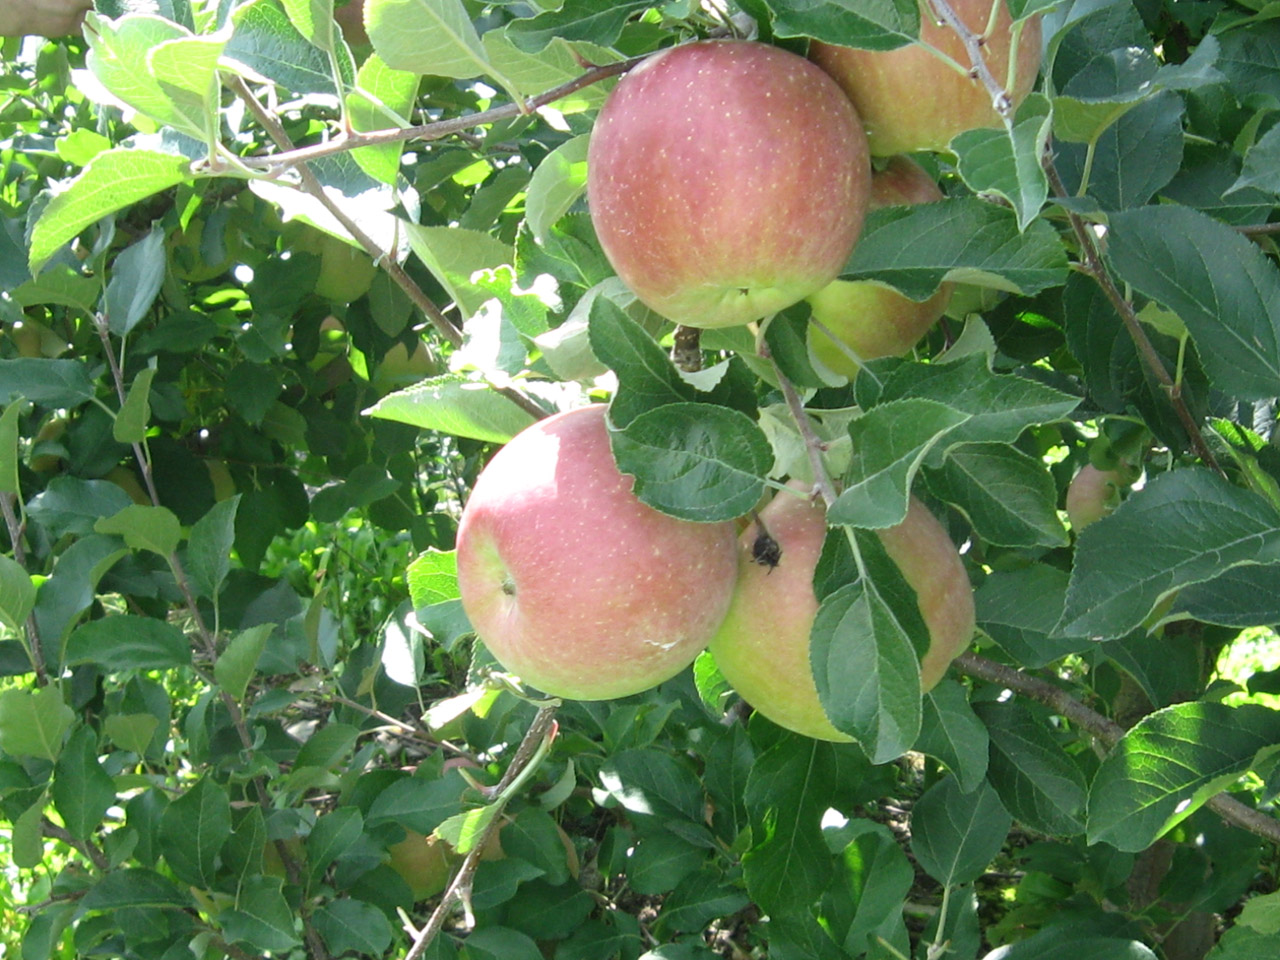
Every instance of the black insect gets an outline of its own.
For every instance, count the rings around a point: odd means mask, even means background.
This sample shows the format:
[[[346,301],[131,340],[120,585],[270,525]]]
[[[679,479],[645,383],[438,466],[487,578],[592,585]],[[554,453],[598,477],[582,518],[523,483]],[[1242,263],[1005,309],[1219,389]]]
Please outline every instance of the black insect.
[[[780,544],[770,535],[765,527],[757,519],[758,534],[752,545],[752,558],[755,563],[768,566],[771,574],[773,569],[777,567],[782,557],[782,550]]]

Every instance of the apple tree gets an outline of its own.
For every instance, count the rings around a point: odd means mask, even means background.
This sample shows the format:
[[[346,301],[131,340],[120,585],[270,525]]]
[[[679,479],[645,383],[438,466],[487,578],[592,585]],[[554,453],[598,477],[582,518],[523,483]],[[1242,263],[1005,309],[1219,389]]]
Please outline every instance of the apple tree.
[[[74,38],[3,38],[0,73],[0,955],[20,957],[600,960],[1042,960],[1243,960],[1280,955],[1280,711],[1280,263],[1280,26],[1263,0],[146,0],[100,0]],[[521,454],[556,414],[601,426],[594,453]],[[483,515],[519,528],[522,556],[474,560]],[[511,609],[539,602],[511,654]],[[477,602],[477,570],[498,572]]]

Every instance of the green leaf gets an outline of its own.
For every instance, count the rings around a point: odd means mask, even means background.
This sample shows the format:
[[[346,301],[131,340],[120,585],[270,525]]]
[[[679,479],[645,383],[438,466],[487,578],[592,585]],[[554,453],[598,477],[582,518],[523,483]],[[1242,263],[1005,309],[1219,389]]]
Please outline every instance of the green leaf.
[[[446,842],[458,852],[465,855],[477,846],[485,836],[490,824],[502,813],[504,803],[493,803],[485,806],[473,808],[451,816],[436,827],[434,834]]]
[[[37,596],[36,588],[30,576],[22,566],[8,556],[0,555],[0,622],[15,634],[22,634],[28,617],[34,608]]]
[[[19,494],[18,457],[19,418],[23,411],[23,404],[8,402],[0,418],[0,493]]]
[[[34,613],[41,637],[47,644],[50,638],[56,638],[60,644],[73,623],[95,600],[95,588],[104,574],[122,557],[128,555],[118,538],[91,534],[72,544],[59,558],[51,577],[40,586]]]
[[[135,378],[113,424],[113,438],[120,443],[139,443],[145,439],[147,426],[151,416],[149,397],[151,383],[157,372],[157,368],[147,367],[141,370]]]
[[[413,250],[457,304],[466,320],[494,295],[489,289],[473,282],[471,278],[482,270],[491,270],[514,263],[514,249],[487,233],[456,227],[430,227],[402,222],[401,226],[407,235]],[[405,3],[413,3],[419,0],[401,0]]]
[[[230,801],[226,790],[209,776],[204,776],[184,794],[173,800],[165,809],[160,820],[158,837],[160,849],[169,867],[180,881],[206,889],[213,886],[219,852],[232,831]]]
[[[171,880],[153,870],[133,867],[112,870],[91,887],[80,902],[81,908],[86,911],[105,911],[129,908],[162,907],[173,907],[184,909],[192,906],[190,897]]]
[[[749,898],[738,885],[726,882],[718,872],[707,870],[686,877],[663,901],[660,914],[654,926],[659,936],[668,936],[674,931],[695,933],[703,930],[714,920],[735,914],[749,904]]]
[[[267,76],[285,89],[301,93],[336,94],[330,58],[321,50],[307,41],[295,28],[280,4],[266,0],[250,0],[237,7],[232,16],[235,30],[224,52],[224,62],[235,65],[243,64],[242,74]]]
[[[1055,631],[1058,636],[1091,636],[1105,640],[1122,636],[1140,625],[1156,605],[1179,588],[1214,578],[1233,566],[1280,562],[1280,516],[1259,496],[1231,485],[1206,468],[1189,468],[1160,475],[1132,495],[1110,516],[1087,527],[1079,538],[1065,609]]]
[[[602,3],[597,0],[566,0],[558,9],[545,11],[533,17],[513,21],[507,28],[507,35],[516,46],[527,53],[540,53],[554,40],[577,41],[590,41],[602,47],[612,47],[617,41],[628,18],[633,14],[652,5],[646,0],[624,0]]]
[[[931,297],[942,282],[949,280],[1030,295],[1063,283],[1067,276],[1067,259],[1057,232],[1045,221],[1037,220],[1021,232],[1014,212],[974,198],[962,198],[921,205],[887,207],[869,214],[861,237],[841,275],[843,279],[873,279],[892,286],[919,303]]]
[[[619,387],[610,406],[610,421],[616,429],[624,429],[643,412],[664,405],[696,400],[696,389],[681,378],[667,355],[642,326],[626,314],[617,304],[602,296],[597,296],[591,301],[588,324],[591,352],[618,375]]]
[[[59,476],[50,480],[46,488],[28,503],[28,515],[48,531],[50,536],[59,537],[69,534],[84,536],[93,533],[93,525],[104,517],[113,516],[131,504],[130,496],[117,485],[105,480],[83,480],[70,476]]]
[[[988,778],[1011,814],[1025,827],[1054,836],[1075,836],[1084,831],[1084,814],[1088,790],[1082,770],[1063,750],[1048,728],[1020,703],[982,703],[974,709],[987,728],[991,746]]]
[[[1099,768],[1090,787],[1087,822],[1089,843],[1104,841],[1122,851],[1135,852],[1144,849],[1249,769],[1260,751],[1272,752],[1280,741],[1280,713],[1255,703],[1233,707],[1211,702],[1180,703],[1146,716],[1121,739]]]
[[[189,177],[187,158],[168,153],[138,149],[114,148],[96,156],[74,179],[51,200],[41,213],[32,231],[29,261],[32,272],[37,273],[59,248],[77,236],[81,231],[101,219],[182,182]]]
[[[986,955],[982,960],[1157,960],[1157,955],[1141,942],[1109,937],[1081,935],[1075,930],[1052,925],[1031,937],[1009,946],[1003,946]]]
[[[635,477],[634,493],[641,501],[668,515],[691,521],[710,522],[729,520],[745,515],[760,499],[773,458],[768,440],[752,420],[739,411],[707,404],[677,403],[653,409],[635,418],[623,430],[611,430],[610,439],[620,472]]]
[[[970,705],[964,688],[955,681],[945,679],[923,697],[921,733],[913,749],[942,761],[955,775],[963,793],[971,793],[987,775],[989,740],[987,730]]]
[[[461,375],[449,374],[423,381],[411,387],[389,394],[363,412],[367,415],[408,424],[427,430],[490,442],[505,443],[535,421],[534,417],[486,383],[469,380]]]
[[[636,748],[619,752],[609,759],[600,770],[600,782],[624,808],[635,814],[700,822],[703,799],[701,784],[689,766],[669,754],[654,748]]]
[[[368,811],[365,822],[371,827],[391,820],[406,829],[429,835],[445,820],[459,811],[463,791],[468,788],[466,781],[455,771],[451,771],[441,778],[411,777],[399,780],[380,792]]]
[[[586,161],[589,136],[584,134],[573,138],[560,145],[543,159],[534,171],[528,186],[525,204],[527,222],[537,242],[544,243],[551,226],[570,210],[586,188]]]
[[[62,748],[63,739],[76,715],[64,701],[61,690],[54,684],[33,691],[22,689],[9,689],[0,691],[0,749],[14,757],[34,757],[51,761],[56,760]]]
[[[421,78],[413,72],[392,69],[378,54],[369,55],[361,65],[356,78],[356,89],[347,95],[347,110],[352,129],[363,132],[408,125]],[[395,185],[404,145],[402,141],[386,144],[356,148],[351,155],[365,172],[386,184]]]
[[[197,596],[213,599],[217,597],[231,569],[231,557],[235,533],[235,521],[241,498],[240,493],[216,504],[190,528],[186,556],[187,573]]]
[[[1248,188],[1256,188],[1275,194],[1280,194],[1280,127],[1273,127],[1248,149],[1245,155],[1242,169],[1239,177],[1227,192],[1230,193]]]
[[[946,886],[954,886],[978,879],[1001,848],[1014,821],[994,791],[985,781],[972,793],[963,793],[956,777],[946,777],[932,785],[916,802],[911,815],[911,847],[917,861],[926,873]]]
[[[503,826],[501,836],[502,846],[507,855],[517,857],[538,867],[544,871],[542,880],[555,887],[568,882],[571,878],[564,842],[555,818],[545,810],[537,807],[527,807],[519,811],[514,818]],[[682,840],[686,848],[688,843]]]
[[[1020,106],[1012,130],[975,129],[960,134],[951,141],[950,149],[958,155],[958,171],[967,186],[976,193],[1002,196],[1016,212],[1018,228],[1023,231],[1035,219],[1048,196],[1048,184],[1041,160],[1051,129],[1052,113],[1048,102],[1041,94],[1034,94]]]
[[[71,836],[82,841],[90,839],[101,824],[108,808],[116,802],[116,790],[112,779],[98,761],[98,743],[96,734],[90,727],[80,727],[69,739],[58,757],[50,793],[55,806]]]
[[[318,818],[306,840],[306,888],[312,888],[321,879],[329,864],[341,857],[362,838],[364,821],[359,808],[352,806],[342,806]]]
[[[390,946],[394,933],[386,914],[372,903],[344,898],[328,902],[312,913],[311,921],[333,956],[339,956],[352,951],[367,956],[382,956]]]
[[[431,548],[417,556],[410,564],[406,572],[406,578],[414,608],[419,609],[438,603],[458,598],[456,551],[446,552]]]
[[[115,514],[95,522],[94,529],[96,533],[121,535],[129,547],[136,550],[149,550],[168,560],[174,553],[181,538],[181,528],[177,516],[167,508],[132,504]]]
[[[945,364],[899,363],[882,382],[876,397],[863,399],[862,376],[858,378],[859,402],[865,406],[907,398],[931,399],[969,416],[968,420],[949,433],[945,443],[934,449],[926,460],[930,467],[940,466],[948,451],[962,443],[989,442],[1012,443],[1029,426],[1048,423],[1064,418],[1078,406],[1080,399],[1042,383],[1012,374],[997,374],[990,369],[985,355],[971,355]]]
[[[969,518],[978,534],[989,543],[1007,547],[1067,546],[1069,538],[1056,510],[1057,492],[1053,478],[1042,461],[1006,444],[994,443],[968,443],[951,449],[940,470],[926,472],[929,489],[936,496],[956,506]]]
[[[280,0],[292,24],[309,42],[323,50],[330,51],[335,48],[334,39],[338,29],[333,19],[334,4],[332,0]]]
[[[909,628],[872,582],[861,578],[834,591],[822,601],[811,630],[810,661],[823,709],[835,727],[858,741],[874,763],[883,763],[902,755],[913,745],[921,729],[922,715],[919,663]]]
[[[137,714],[110,714],[103,720],[103,729],[112,742],[123,749],[137,754],[141,756],[146,754],[159,725],[159,718],[149,712]]]
[[[478,928],[467,937],[466,949],[468,960],[542,960],[543,954],[534,940],[523,932],[499,925],[491,925]]]
[[[888,827],[867,819],[854,819],[844,824],[824,830],[828,847],[834,849],[840,857],[838,880],[857,903],[843,940],[844,951],[831,960],[844,960],[849,956],[860,956],[880,943],[881,938],[892,936],[901,928],[902,906],[914,883],[915,869]]]
[[[105,293],[105,309],[110,330],[119,336],[127,335],[149,311],[159,291],[166,272],[165,230],[158,224],[153,224],[151,231],[119,254],[112,265],[111,277]]]
[[[87,364],[80,361],[32,358],[0,359],[0,403],[11,404],[19,397],[43,406],[75,408],[94,397],[95,387]]]
[[[67,641],[65,655],[67,665],[93,663],[108,671],[136,669],[149,670],[162,670],[191,664],[191,648],[182,630],[175,625],[155,618],[126,614],[115,614],[96,620],[92,620],[76,628]]]
[[[1186,587],[1178,593],[1170,610],[1162,622],[1188,618],[1208,623],[1240,628],[1278,623],[1280,619],[1280,564],[1236,567],[1211,580]]]
[[[977,625],[1019,663],[1032,669],[1042,667],[1069,654],[1083,651],[1091,645],[1086,637],[1057,638],[1052,635],[1062,615],[1070,574],[1057,568],[1042,564],[1033,564],[1020,569],[993,571],[974,593]],[[1036,597],[1036,603],[1027,603],[1026,597]]]
[[[885,50],[897,48],[915,40],[920,32],[920,9],[914,0],[832,0],[822,3],[784,3],[777,0],[765,0],[774,13],[773,32],[780,37],[812,37],[826,42],[864,49]]]
[[[669,833],[661,833],[641,839],[628,860],[626,873],[628,885],[637,892],[646,895],[659,895],[671,891],[680,881],[698,870],[706,859],[706,851],[692,845],[685,840]]]
[[[1108,257],[1121,280],[1175,312],[1187,326],[1207,373],[1219,389],[1243,399],[1259,399],[1280,394],[1280,270],[1261,250],[1238,232],[1196,210],[1176,205],[1155,205],[1117,214],[1110,218]]]
[[[12,856],[14,865],[23,869],[33,869],[44,863],[45,851],[45,842],[43,832],[43,817],[45,806],[45,798],[41,797],[27,808],[13,823],[11,835]]]
[[[228,941],[245,943],[260,951],[286,951],[301,944],[294,927],[294,913],[282,891],[283,879],[268,877],[251,877],[240,887],[236,909],[223,911],[218,918]]]
[[[411,73],[465,79],[485,75],[494,79],[514,100],[521,101],[521,92],[490,63],[468,12],[460,0],[371,0],[364,16],[368,32],[377,53],[393,68]]]
[[[218,657],[214,667],[214,678],[218,685],[236,701],[241,701],[267,643],[275,629],[275,623],[263,623],[247,629],[232,639]]]
[[[893,527],[905,518],[911,485],[917,471],[931,449],[969,419],[969,415],[934,400],[912,398],[881,404],[853,421],[849,427],[853,451],[846,477],[845,488],[829,510],[828,519],[831,523],[878,529]]]

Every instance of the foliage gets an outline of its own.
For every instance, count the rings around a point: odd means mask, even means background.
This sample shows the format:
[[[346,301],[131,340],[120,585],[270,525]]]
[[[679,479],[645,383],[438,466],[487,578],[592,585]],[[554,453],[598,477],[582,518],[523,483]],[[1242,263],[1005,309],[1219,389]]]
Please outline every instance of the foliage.
[[[809,37],[882,49],[912,41],[911,0],[493,3],[452,0],[366,0],[367,38],[330,0],[162,0],[140,13],[126,0],[101,0],[81,39],[6,41],[0,88],[0,494],[5,552],[0,561],[0,817],[7,824],[3,955],[158,958],[359,955],[574,960],[740,958],[1244,958],[1277,953],[1275,711],[1241,696],[1277,692],[1275,670],[1229,682],[1214,664],[1280,618],[1280,464],[1274,431],[1280,384],[1280,281],[1273,218],[1280,203],[1280,33],[1268,5],[1250,0],[1008,0],[1015,18],[1043,15],[1046,59],[1039,86],[1007,130],[965,134],[929,162],[948,199],[875,212],[844,272],[926,300],[944,280],[961,285],[946,320],[910,357],[871,361],[851,386],[815,368],[804,345],[805,308],[702,338],[700,373],[671,363],[672,330],[621,288],[599,248],[583,198],[586,137],[610,83],[636,58],[675,41],[733,30],[796,49]],[[819,581],[829,622],[856,593],[877,624],[874,674],[856,688],[826,687],[827,709],[859,743],[812,742],[749,715],[706,658],[656,691],[614,702],[546,705],[489,661],[459,609],[452,553],[460,508],[486,457],[538,415],[590,399],[610,401],[619,460],[658,509],[699,520],[739,517],[786,476],[814,481],[813,452],[841,489]],[[926,499],[964,547],[979,614],[977,647],[927,696],[911,684],[922,625],[892,610],[903,585],[855,556],[856,535],[902,518],[910,491]],[[1080,532],[1063,525],[1066,484],[1084,463],[1144,471],[1118,511]],[[407,839],[436,834],[436,868],[396,860]],[[437,909],[448,874],[466,880],[465,909]],[[828,636],[833,670],[858,662]]]

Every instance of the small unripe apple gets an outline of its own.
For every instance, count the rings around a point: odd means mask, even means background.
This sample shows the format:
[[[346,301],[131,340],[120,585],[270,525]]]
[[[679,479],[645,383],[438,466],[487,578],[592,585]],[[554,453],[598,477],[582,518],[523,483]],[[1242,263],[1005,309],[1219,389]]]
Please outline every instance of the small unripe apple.
[[[730,609],[709,648],[726,681],[757,711],[787,729],[821,740],[846,741],[852,739],[834,727],[823,711],[810,663],[810,634],[819,606],[812,581],[827,529],[823,505],[783,491],[759,515],[760,521],[781,550],[776,567],[758,562],[756,551],[761,524],[752,522],[739,539],[739,578]],[[922,502],[912,496],[905,519],[898,526],[877,532],[887,552],[917,595],[917,603],[932,640],[921,662],[921,687],[927,692],[940,681],[952,659],[967,647],[975,630],[975,614],[971,588],[960,556],[945,529]],[[847,636],[840,643],[870,643],[869,637]]]
[[[493,457],[478,479],[463,512],[457,536],[457,572],[462,605],[478,636],[506,669],[545,693],[569,699],[598,700],[627,696],[659,684],[685,668],[707,644],[726,612],[736,576],[735,526],[730,522],[705,524],[676,519],[645,505],[632,493],[633,479],[618,472],[611,450],[603,405],[563,412],[526,428]]]
[[[448,844],[434,835],[428,836],[416,831],[406,830],[407,837],[387,848],[390,856],[389,865],[409,886],[416,902],[430,898],[442,892],[447,885],[454,865],[459,859],[452,851]]]
[[[1122,491],[1127,490],[1133,479],[1123,468],[1104,470],[1087,463],[1077,473],[1068,486],[1065,501],[1065,508],[1073,531],[1078,535],[1082,529],[1112,513],[1121,502]]]
[[[643,303],[676,323],[705,328],[743,324],[773,314],[817,290],[839,274],[859,234],[865,212],[870,169],[861,120],[830,78],[803,58],[782,49],[755,42],[724,40],[683,44],[655,54],[624,77],[608,97],[592,132],[588,156],[588,200],[597,235],[615,271]]]
[[[967,130],[1002,125],[988,90],[979,78],[966,76],[917,43],[887,51],[862,50],[815,41],[810,46],[809,57],[831,75],[849,96],[866,126],[871,153],[876,157],[946,148],[953,137]],[[982,39],[988,69],[1000,85],[1006,84],[1014,30],[1006,0],[950,0],[951,6],[964,24]],[[1041,27],[1037,16],[1023,22],[1017,48],[1015,84],[1009,91],[1015,110],[1033,88],[1041,60]],[[921,42],[939,50],[965,69],[970,67],[970,58],[958,33],[934,19],[927,3],[922,5]],[[999,5],[992,30],[985,32],[995,3]]]
[[[850,378],[856,375],[859,365],[849,353],[864,361],[880,357],[902,355],[911,350],[945,312],[952,293],[952,285],[944,282],[933,296],[922,302],[913,301],[893,288],[870,281],[835,280],[808,298],[814,320],[836,337],[847,350],[843,349],[816,325],[810,327],[810,344],[814,356],[832,371]],[[869,209],[898,205],[929,203],[943,199],[943,194],[929,174],[916,162],[905,156],[897,156],[872,176]]]

